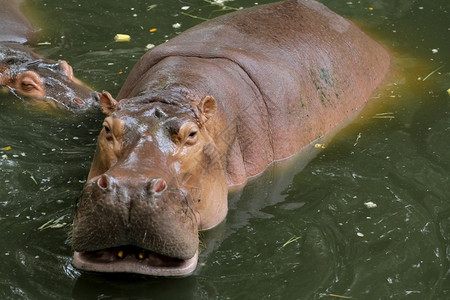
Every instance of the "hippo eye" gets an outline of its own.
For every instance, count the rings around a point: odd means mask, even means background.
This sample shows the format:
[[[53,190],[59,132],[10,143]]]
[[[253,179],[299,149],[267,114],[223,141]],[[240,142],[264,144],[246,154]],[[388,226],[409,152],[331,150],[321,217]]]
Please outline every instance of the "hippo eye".
[[[111,130],[108,124],[104,123],[103,126],[104,129],[106,134],[110,134],[111,132]]]
[[[196,143],[198,138],[198,134],[197,136],[198,131],[195,129],[193,129],[189,134],[187,138],[186,142],[188,145],[192,145]]]

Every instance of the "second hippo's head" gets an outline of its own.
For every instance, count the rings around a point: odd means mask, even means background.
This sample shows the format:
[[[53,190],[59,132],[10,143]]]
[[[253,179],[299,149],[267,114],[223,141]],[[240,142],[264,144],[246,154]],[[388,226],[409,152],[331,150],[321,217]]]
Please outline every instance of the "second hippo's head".
[[[74,76],[72,67],[65,61],[54,61],[43,58],[38,58],[33,54],[21,49],[12,49],[10,48],[5,51],[0,51],[0,85],[6,86],[14,93],[19,96],[39,101],[43,101],[75,111],[80,110],[85,110],[91,107],[98,105],[98,95]]]

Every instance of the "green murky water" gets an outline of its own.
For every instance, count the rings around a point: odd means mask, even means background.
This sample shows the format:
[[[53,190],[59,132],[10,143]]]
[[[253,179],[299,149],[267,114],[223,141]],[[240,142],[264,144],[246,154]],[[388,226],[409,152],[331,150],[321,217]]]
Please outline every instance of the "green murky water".
[[[230,196],[230,211],[226,223],[203,235],[204,245],[199,267],[193,276],[180,279],[157,279],[134,276],[110,276],[79,273],[71,264],[71,249],[67,242],[74,205],[83,185],[95,146],[95,138],[101,125],[101,116],[95,113],[84,116],[45,113],[10,95],[0,94],[0,148],[10,146],[11,150],[0,150],[0,299],[334,299],[334,295],[363,299],[450,299],[450,96],[446,93],[450,86],[450,3],[446,0],[323,0],[325,4],[337,12],[354,20],[395,52],[405,73],[351,125],[337,135],[320,154],[305,166],[300,162],[282,172],[272,169],[237,193]],[[64,58],[74,66],[76,75],[99,91],[104,89],[116,94],[134,63],[144,52],[147,44],[159,44],[201,21],[183,13],[205,18],[219,15],[219,6],[200,1],[35,0],[29,0],[28,6],[41,28],[40,41],[52,43],[35,48],[37,52],[54,59]],[[130,43],[111,43],[115,33],[128,33],[133,37]],[[236,0],[227,4],[233,7],[246,7],[254,5],[253,1]],[[372,202],[378,206],[369,209],[367,202]],[[434,70],[441,67],[438,71],[427,77]],[[172,27],[180,22],[181,28]]]

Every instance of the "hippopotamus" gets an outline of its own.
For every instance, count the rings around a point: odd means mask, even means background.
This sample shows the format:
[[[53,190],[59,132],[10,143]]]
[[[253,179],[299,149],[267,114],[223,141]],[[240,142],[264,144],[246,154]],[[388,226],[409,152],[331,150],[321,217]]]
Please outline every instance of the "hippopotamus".
[[[83,111],[91,107],[98,107],[98,94],[93,91],[74,76],[72,67],[65,61],[55,61],[41,57],[32,51],[26,44],[32,43],[35,38],[35,33],[30,23],[25,17],[20,10],[19,3],[13,0],[0,0],[0,86],[7,86],[14,94],[43,102],[75,111]]]
[[[82,270],[102,272],[127,272],[159,276],[181,276],[190,274],[195,270],[198,258],[198,232],[212,228],[224,220],[228,211],[227,196],[230,189],[242,185],[265,170],[273,162],[289,158],[358,113],[385,78],[391,67],[391,57],[386,49],[364,33],[351,22],[334,13],[323,5],[311,0],[291,0],[258,6],[227,14],[200,24],[146,53],[134,66],[115,100],[107,91],[100,95],[100,106],[105,116],[93,161],[74,216],[71,240],[74,251],[74,266]]]

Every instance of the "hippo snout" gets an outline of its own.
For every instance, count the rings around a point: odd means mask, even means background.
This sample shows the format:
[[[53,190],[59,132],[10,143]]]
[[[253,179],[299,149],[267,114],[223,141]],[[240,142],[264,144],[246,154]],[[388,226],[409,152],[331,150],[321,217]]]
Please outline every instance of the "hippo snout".
[[[74,250],[80,252],[88,252],[127,246],[137,247],[168,257],[185,260],[192,258],[196,253],[198,246],[198,227],[196,217],[191,205],[192,201],[186,191],[178,187],[175,180],[170,181],[158,176],[148,178],[132,176],[116,177],[105,173],[88,181],[79,200],[73,226],[72,243]]]

